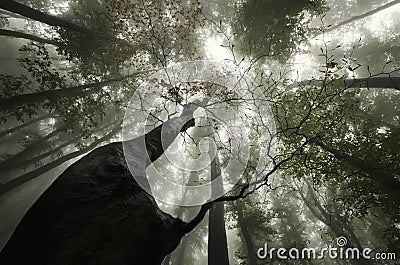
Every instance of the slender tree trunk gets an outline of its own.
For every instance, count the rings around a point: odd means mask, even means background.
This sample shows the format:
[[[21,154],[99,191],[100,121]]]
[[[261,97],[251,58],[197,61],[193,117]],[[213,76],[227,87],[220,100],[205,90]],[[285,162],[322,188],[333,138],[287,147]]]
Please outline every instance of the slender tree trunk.
[[[0,137],[2,137],[15,132],[22,129],[27,127],[38,122],[55,116],[55,114],[50,113],[30,120],[19,125],[1,132],[0,133]]]
[[[371,77],[373,78],[357,79],[347,79],[344,81],[346,86],[349,88],[361,87],[374,88],[390,88],[398,90],[400,90],[400,77]]]
[[[328,84],[339,86],[344,85],[348,88],[366,87],[369,88],[386,88],[400,90],[400,77],[373,77],[369,78],[360,78],[340,80],[336,80]],[[301,86],[307,86],[305,85],[314,86],[320,86],[324,85],[324,81],[312,79],[313,80],[306,80],[298,82],[292,84],[287,87],[289,89]]]
[[[385,193],[395,202],[400,205],[400,196],[398,191],[400,190],[400,181],[393,176],[393,172],[387,168],[383,168],[375,167],[375,165],[367,163],[360,159],[356,157],[335,149],[332,147],[326,144],[320,139],[313,139],[309,142],[318,146],[324,150],[332,154],[336,158],[341,161],[349,165],[355,169],[359,171],[364,172],[368,176],[376,183],[377,183],[384,193]]]
[[[362,247],[362,245],[355,233],[353,228],[349,222],[346,215],[343,217],[339,215],[340,211],[340,210],[335,200],[333,200],[334,211],[335,215],[335,220],[337,220],[350,237],[351,239],[360,250]]]
[[[1,10],[0,8],[0,14],[15,18],[22,19],[27,19],[26,17],[16,14],[15,13],[6,11],[7,10]]]
[[[29,158],[12,161],[12,169],[11,166],[4,170],[3,172],[5,171],[9,171],[14,170],[20,168],[25,168],[31,164],[37,163],[38,162],[43,159],[56,153],[61,150],[65,147],[74,143],[81,139],[81,136],[75,136],[61,144],[42,154],[41,154],[29,159]],[[91,134],[101,133],[102,132],[111,126],[113,124],[107,123],[106,125],[100,127],[100,128],[91,131]],[[55,142],[54,145],[56,144]]]
[[[57,129],[36,141],[27,146],[25,149],[0,163],[0,171],[4,171],[11,170],[14,166],[18,165],[21,161],[23,161],[28,157],[33,157],[31,156],[37,153],[45,147],[45,142],[55,136],[61,131]]]
[[[5,36],[18,38],[23,39],[30,40],[41,43],[45,44],[49,44],[54,45],[59,47],[63,46],[62,44],[54,40],[48,39],[46,39],[29,34],[15,31],[3,29],[0,29],[0,36]]]
[[[65,88],[51,90],[34,93],[25,94],[14,96],[7,98],[0,99],[0,111],[11,110],[19,106],[25,105],[27,102],[32,103],[41,102],[47,100],[52,101],[56,101],[62,98],[68,98],[80,96],[84,96],[93,94],[97,92],[105,86],[113,83],[118,82],[125,80],[129,78],[135,77],[141,74],[152,72],[155,70],[150,68],[150,70],[140,71],[127,75],[121,77],[99,82]]]
[[[53,148],[47,152],[44,153],[34,157],[30,159],[22,160],[18,162],[13,165],[13,168],[8,168],[10,169],[4,171],[7,171],[25,168],[30,165],[33,164],[37,163],[43,159],[54,154],[63,149],[63,148],[76,142],[81,137],[75,137]]]
[[[116,43],[124,48],[128,48],[132,52],[136,52],[137,48],[127,41],[110,35],[92,30],[79,25],[62,18],[44,13],[19,3],[15,1],[7,0],[2,0],[0,3],[0,8],[23,16],[46,24],[52,26],[60,27],[83,34],[95,36],[97,39],[101,40],[110,41]]]
[[[215,202],[209,212],[209,226],[208,249],[208,265],[229,265],[229,261],[227,241],[224,216],[225,215],[224,204],[223,202]],[[211,164],[211,168],[212,194],[214,195],[219,193],[223,189],[223,185],[221,175],[220,164],[217,152]],[[210,158],[212,153],[210,149]],[[211,150],[211,143],[210,148]]]
[[[19,186],[47,172],[66,162],[70,160],[86,153],[93,149],[100,144],[109,140],[117,133],[120,131],[120,124],[110,132],[104,136],[96,140],[91,144],[84,148],[78,151],[73,152],[55,160],[41,167],[29,172],[14,179],[4,184],[0,185],[0,197]]]
[[[367,17],[377,13],[381,11],[389,8],[395,5],[400,3],[400,0],[395,0],[377,8],[360,15],[355,16],[340,23],[326,30],[325,32],[329,32],[334,30],[342,26],[353,22]]]
[[[308,187],[308,195],[312,198],[311,202],[307,200],[303,193],[298,188],[298,193],[310,211],[316,218],[322,222],[328,227],[330,228],[333,233],[336,237],[346,236],[347,239],[351,239],[349,237],[343,230],[340,226],[340,222],[337,222],[337,220],[333,220],[331,215],[327,212],[325,210],[320,203],[313,192],[312,188]],[[363,260],[352,259],[351,263],[355,265],[370,265],[374,264],[369,260],[361,259]],[[357,238],[355,243],[359,249],[361,245]],[[346,247],[350,248],[354,247],[351,241]],[[314,205],[315,207],[311,206]]]
[[[304,178],[303,178],[307,185],[308,189],[308,193],[312,199],[314,203],[314,204],[318,209],[322,215],[325,221],[324,223],[331,227],[335,231],[335,235],[337,236],[344,235],[360,249],[362,249],[362,246],[359,240],[355,235],[347,222],[342,221],[336,218],[335,219],[336,213],[337,212],[330,213],[322,206],[320,201],[317,197],[311,184]],[[344,229],[345,230],[350,233],[345,233]]]
[[[237,201],[235,204],[237,210],[238,216],[238,221],[242,235],[242,241],[243,239],[246,247],[248,263],[250,265],[256,265],[257,263],[256,249],[255,247],[245,219],[243,211],[243,206],[241,201]]]
[[[308,188],[308,192],[314,202],[315,206],[319,209],[320,213],[324,216],[325,224],[329,226],[337,238],[345,235],[349,242],[346,246],[348,248],[352,248],[357,247],[361,251],[363,248],[359,240],[355,235],[352,230],[350,234],[345,232],[346,226],[349,228],[348,224],[337,219],[322,206],[315,193],[313,188],[309,182],[305,178]],[[375,264],[370,260],[361,258],[361,260],[354,259],[350,262],[355,265],[370,265]]]

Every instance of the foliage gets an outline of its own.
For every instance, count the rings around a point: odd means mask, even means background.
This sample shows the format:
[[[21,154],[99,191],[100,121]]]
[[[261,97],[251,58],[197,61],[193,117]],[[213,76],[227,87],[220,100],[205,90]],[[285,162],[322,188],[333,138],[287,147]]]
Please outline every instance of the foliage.
[[[264,57],[272,57],[284,61],[294,52],[298,49],[299,44],[307,39],[307,32],[309,31],[308,24],[312,16],[319,15],[326,11],[326,4],[324,0],[309,1],[305,0],[296,0],[276,1],[270,0],[261,1],[253,0],[249,0],[243,2],[240,6],[233,25],[233,29],[236,35],[236,43],[238,43],[242,52],[251,56],[257,59]]]

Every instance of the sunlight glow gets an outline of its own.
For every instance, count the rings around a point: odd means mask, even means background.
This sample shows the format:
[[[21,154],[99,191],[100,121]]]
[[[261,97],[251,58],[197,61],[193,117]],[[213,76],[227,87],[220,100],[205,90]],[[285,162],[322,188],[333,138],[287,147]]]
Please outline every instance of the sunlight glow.
[[[222,47],[223,43],[223,39],[222,38],[212,37],[208,37],[205,42],[205,46],[206,54],[208,59],[213,59],[218,61],[222,61],[228,59],[232,59],[232,56],[228,48],[224,47]]]

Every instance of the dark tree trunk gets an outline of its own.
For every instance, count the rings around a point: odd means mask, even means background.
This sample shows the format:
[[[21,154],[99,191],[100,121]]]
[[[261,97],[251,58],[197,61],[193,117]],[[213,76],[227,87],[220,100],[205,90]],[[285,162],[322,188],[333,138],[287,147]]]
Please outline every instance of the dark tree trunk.
[[[12,168],[6,171],[12,170],[25,168],[28,166],[39,162],[43,159],[52,155],[54,155],[61,150],[67,146],[77,142],[80,138],[81,137],[75,137],[57,146],[46,152],[36,156],[30,159],[23,160],[19,162],[14,164]]]
[[[26,157],[21,160],[16,161],[12,161],[12,167],[10,168],[4,169],[4,171],[9,171],[22,168],[25,168],[31,164],[37,163],[43,159],[49,156],[54,155],[61,150],[67,146],[72,144],[75,143],[81,139],[81,136],[77,136],[71,137],[70,135],[66,135],[68,136],[67,140],[60,144],[56,146],[57,143],[55,142],[52,143],[52,148],[48,151],[40,154],[31,158],[27,157]],[[107,123],[109,124],[100,127],[95,130],[91,131],[91,134],[100,134],[105,131],[109,130],[112,124]]]
[[[344,86],[348,88],[366,87],[369,88],[386,88],[400,90],[400,77],[372,77],[368,78],[360,78],[340,80],[335,80],[328,83],[325,85],[331,85]],[[306,80],[294,83],[288,86],[288,89],[301,86],[320,86],[324,85],[324,81],[313,79],[311,80]]]
[[[0,185],[0,197],[19,186],[47,172],[66,162],[70,160],[86,153],[90,151],[98,145],[109,140],[120,130],[119,126],[113,130],[109,133],[101,138],[96,140],[88,146],[78,151],[73,152],[57,159],[43,166],[36,169],[25,174],[15,178],[12,180]]]
[[[394,172],[389,168],[383,168],[374,164],[367,163],[359,158],[336,149],[326,144],[320,139],[313,139],[309,142],[318,146],[325,151],[330,153],[337,159],[347,164],[351,167],[358,171],[364,172],[381,190],[381,191],[389,196],[390,200],[400,206],[400,196],[399,192],[400,188],[400,182],[395,176]]]
[[[215,202],[209,211],[209,226],[208,249],[208,265],[229,265],[229,261],[227,241],[225,225],[224,214],[224,202]],[[214,181],[212,185],[212,194],[218,193],[219,190],[223,188],[222,178],[217,179],[221,174],[220,167],[220,163],[218,157],[218,153],[211,164],[211,181]]]
[[[15,132],[19,130],[23,129],[35,123],[55,116],[54,114],[47,114],[42,116],[41,116],[28,121],[23,123],[19,125],[1,132],[0,133],[0,137],[2,137]]]
[[[326,30],[325,32],[329,32],[334,30],[342,26],[353,22],[367,17],[377,13],[388,8],[392,7],[392,6],[400,3],[400,0],[395,0],[377,8],[360,15],[355,16],[342,22]]]
[[[62,44],[54,40],[41,38],[30,34],[20,32],[9,30],[4,29],[0,29],[0,36],[5,36],[19,38],[23,39],[30,40],[41,43],[45,44],[49,44],[57,46],[62,46]]]
[[[256,249],[252,240],[251,235],[248,229],[248,224],[247,226],[243,211],[243,206],[241,201],[239,201],[235,203],[235,204],[237,211],[238,221],[241,233],[242,233],[242,240],[243,240],[246,247],[248,263],[250,265],[256,265],[258,259],[256,255]]]
[[[132,44],[125,40],[117,38],[113,36],[100,32],[94,31],[62,18],[44,13],[19,3],[15,1],[7,0],[2,0],[0,3],[0,8],[23,16],[46,24],[52,26],[60,27],[86,35],[90,35],[95,37],[100,40],[109,41],[116,43],[124,48],[128,48],[131,52],[135,52],[136,48]]]
[[[310,211],[316,218],[322,222],[328,227],[330,228],[334,235],[334,236],[338,237],[345,236],[349,241],[346,247],[351,248],[357,247],[361,252],[362,246],[357,237],[351,235],[345,232],[343,222],[336,219],[334,217],[331,213],[327,212],[323,206],[322,206],[309,182],[305,178],[304,180],[307,185],[308,194],[311,198],[311,201],[308,201],[304,194],[299,190],[300,196]],[[358,265],[370,265],[375,264],[370,260],[366,259],[362,259],[358,260],[356,259],[351,260],[351,264]]]
[[[0,111],[8,110],[12,110],[17,107],[24,105],[28,102],[30,103],[41,102],[46,100],[55,102],[62,98],[69,98],[73,97],[90,95],[96,93],[105,86],[113,83],[118,82],[137,76],[141,74],[148,73],[154,71],[152,68],[151,70],[141,71],[136,72],[129,75],[124,76],[104,81],[71,87],[38,92],[34,93],[25,94],[14,96],[7,98],[0,99]]]
[[[163,258],[179,244],[180,238],[179,229],[183,222],[164,213],[159,209],[151,195],[145,192],[135,181],[126,166],[121,143],[114,143],[96,149],[75,163],[64,172],[37,201],[24,217],[0,255],[0,263],[11,265],[31,264],[52,265],[78,264],[83,265],[102,265],[161,264]]]
[[[128,169],[121,142],[116,142],[96,149],[73,164],[43,193],[24,217],[0,255],[0,264],[16,265],[25,264],[56,265],[78,264],[83,265],[129,265],[136,264],[159,265],[167,254],[174,250],[184,235],[194,229],[204,216],[208,204],[203,207],[201,212],[191,222],[186,223],[163,212],[159,209],[153,197],[142,189],[132,176]],[[127,142],[127,144],[138,147],[137,162],[144,163],[143,168],[158,158],[180,131],[194,125],[192,116],[194,109],[189,105],[188,111],[184,111],[181,117],[171,119],[147,134]],[[161,142],[161,130],[162,126],[167,126],[162,136],[166,141]],[[144,171],[136,174],[145,174]]]
[[[27,19],[26,17],[16,14],[15,13],[4,10],[1,10],[0,8],[0,14],[10,17],[21,19]]]
[[[25,149],[0,163],[0,171],[7,171],[13,168],[21,162],[43,150],[44,147],[46,142],[47,141],[52,138],[56,136],[60,131],[57,129],[44,136],[43,137],[27,146]]]

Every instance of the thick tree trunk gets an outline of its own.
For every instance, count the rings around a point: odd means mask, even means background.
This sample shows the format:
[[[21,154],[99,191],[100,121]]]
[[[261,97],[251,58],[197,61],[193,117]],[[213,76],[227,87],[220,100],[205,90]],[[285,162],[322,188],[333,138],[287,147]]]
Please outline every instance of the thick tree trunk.
[[[367,17],[377,13],[381,11],[389,8],[392,7],[392,6],[400,3],[400,0],[395,0],[377,8],[360,15],[355,16],[340,23],[326,30],[325,32],[329,32],[334,30],[342,26],[353,22]]]
[[[235,205],[237,210],[238,221],[241,233],[242,233],[242,240],[243,240],[246,247],[248,263],[250,265],[256,265],[257,263],[256,249],[255,247],[246,223],[243,211],[243,206],[241,201],[237,201]]]
[[[152,72],[155,70],[150,68],[150,70],[140,71],[127,75],[121,77],[99,82],[65,88],[51,90],[34,93],[24,94],[0,99],[0,111],[8,110],[12,110],[17,107],[24,105],[28,102],[31,103],[42,102],[46,100],[55,102],[61,98],[69,98],[73,97],[90,95],[96,93],[105,86],[113,83],[118,82],[125,80],[129,78],[135,77],[141,74]]]
[[[0,29],[0,36],[5,36],[18,38],[23,39],[30,40],[41,43],[45,44],[49,44],[61,47],[62,46],[64,46],[62,44],[54,40],[41,38],[30,34],[20,32],[9,30],[4,29]]]
[[[24,217],[0,255],[0,263],[11,265],[29,264],[56,265],[78,264],[83,265],[117,265],[140,264],[156,265],[161,264],[163,258],[179,244],[180,236],[179,229],[183,222],[164,213],[158,208],[152,196],[145,192],[134,180],[126,166],[121,143],[113,143],[96,149],[75,163],[64,172],[37,201]]]
[[[204,216],[203,210],[193,221],[187,223],[162,212],[158,207],[153,197],[141,188],[132,176],[125,160],[136,156],[138,165],[144,168],[160,156],[170,143],[182,130],[194,125],[192,116],[194,109],[190,104],[181,116],[171,119],[147,134],[126,142],[133,147],[137,147],[139,152],[131,157],[125,157],[121,143],[112,143],[96,149],[73,164],[44,192],[24,217],[0,255],[0,264],[14,265],[19,264],[63,265],[71,264],[92,265],[123,265],[140,264],[153,265],[160,264],[166,255],[174,249],[184,235],[194,229]],[[111,138],[120,128],[119,127],[105,137]],[[144,170],[134,174],[145,174]],[[166,141],[161,143],[161,135]],[[167,130],[160,131],[163,126]]]
[[[215,202],[212,207],[209,211],[209,226],[208,249],[208,265],[229,265],[229,261],[227,241],[224,216],[225,214],[224,206],[224,202]],[[212,194],[218,194],[223,187],[222,178],[218,178],[221,174],[219,158],[218,159],[218,152],[211,164],[211,181],[214,181],[212,185]]]
[[[15,1],[7,0],[2,0],[0,3],[0,8],[23,16],[46,24],[52,26],[61,27],[73,31],[86,35],[91,35],[95,37],[100,40],[110,41],[115,43],[125,48],[128,48],[131,52],[135,52],[137,48],[127,41],[107,34],[91,30],[62,18],[44,13],[19,3]]]

